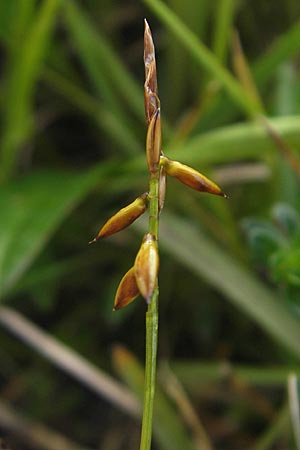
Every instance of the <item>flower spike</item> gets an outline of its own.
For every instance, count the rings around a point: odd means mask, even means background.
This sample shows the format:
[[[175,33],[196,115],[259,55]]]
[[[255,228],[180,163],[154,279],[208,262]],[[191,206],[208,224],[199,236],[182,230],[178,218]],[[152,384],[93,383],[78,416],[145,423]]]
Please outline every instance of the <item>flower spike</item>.
[[[186,185],[198,191],[211,193],[219,196],[228,197],[222,191],[218,185],[194,169],[164,156],[162,150],[162,133],[160,99],[158,95],[157,74],[154,45],[150,28],[145,18],[144,25],[144,64],[145,74],[144,93],[145,115],[147,127],[146,142],[146,157],[149,175],[149,192],[140,196],[134,201],[118,212],[106,222],[92,242],[96,241],[124,229],[145,212],[149,203],[149,220],[148,231],[145,235],[135,259],[134,266],[130,268],[120,281],[115,297],[113,310],[117,310],[130,304],[140,293],[147,302],[145,376],[144,399],[141,440],[140,449],[149,450],[151,446],[153,407],[156,373],[156,360],[158,333],[158,299],[159,293],[158,282],[159,264],[158,241],[159,217],[164,205],[167,175],[173,176]]]

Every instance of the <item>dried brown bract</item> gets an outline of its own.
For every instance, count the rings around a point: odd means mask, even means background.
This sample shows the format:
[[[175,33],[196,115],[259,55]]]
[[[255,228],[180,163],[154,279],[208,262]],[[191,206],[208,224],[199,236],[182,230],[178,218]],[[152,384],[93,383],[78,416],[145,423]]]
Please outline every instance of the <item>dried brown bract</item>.
[[[146,156],[149,172],[154,177],[157,173],[160,159],[161,151],[161,125],[160,108],[158,108],[152,117],[148,126],[147,136],[146,141]]]
[[[154,46],[151,32],[148,24],[145,18],[144,23],[145,28],[144,31],[144,56],[145,76],[144,91],[145,111],[147,124],[149,124],[152,117],[160,106],[160,102],[158,97],[157,78],[156,66],[155,55],[155,50]]]

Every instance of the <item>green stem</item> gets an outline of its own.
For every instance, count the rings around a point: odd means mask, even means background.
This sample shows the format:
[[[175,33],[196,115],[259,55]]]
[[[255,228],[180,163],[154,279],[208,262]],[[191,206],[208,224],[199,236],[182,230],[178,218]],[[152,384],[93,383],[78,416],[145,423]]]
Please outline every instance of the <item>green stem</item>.
[[[282,409],[279,412],[276,418],[272,422],[270,426],[262,436],[257,440],[253,450],[266,450],[270,449],[277,440],[280,435],[284,432],[284,430],[290,426],[289,417],[289,410],[288,405],[284,405]]]
[[[142,423],[142,429],[140,446],[140,450],[150,450],[151,446],[152,430],[153,412],[156,378],[156,362],[158,335],[158,301],[159,289],[157,285],[147,310],[146,317],[146,346],[145,369],[144,396],[143,416]],[[150,181],[149,198],[149,233],[153,234],[157,240],[158,236],[159,214],[158,196],[159,188],[159,171],[156,177],[151,177]]]

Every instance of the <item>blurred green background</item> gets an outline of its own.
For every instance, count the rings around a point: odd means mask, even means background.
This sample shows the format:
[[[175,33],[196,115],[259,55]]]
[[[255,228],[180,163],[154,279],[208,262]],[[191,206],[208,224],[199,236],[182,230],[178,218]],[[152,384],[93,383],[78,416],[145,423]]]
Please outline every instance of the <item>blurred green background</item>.
[[[111,1],[107,0],[1,0],[0,5],[1,78],[0,85],[1,131],[0,146],[0,436],[10,449],[89,449],[120,450],[138,448],[140,428],[138,407],[141,398],[144,356],[145,302],[140,298],[123,310],[112,313],[114,295],[121,277],[132,265],[146,226],[145,218],[115,236],[93,246],[86,245],[109,216],[147,190],[147,174],[144,153],[146,130],[143,99],[143,18],[147,16],[155,41],[163,125],[163,148],[169,157],[191,165],[218,182],[230,197],[229,201],[189,190],[175,180],[169,180],[165,208],[161,217],[160,246],[161,263],[160,276],[159,370],[155,417],[153,450],[300,449],[300,432],[297,375],[300,371],[300,158],[300,4],[298,0],[184,0]]]

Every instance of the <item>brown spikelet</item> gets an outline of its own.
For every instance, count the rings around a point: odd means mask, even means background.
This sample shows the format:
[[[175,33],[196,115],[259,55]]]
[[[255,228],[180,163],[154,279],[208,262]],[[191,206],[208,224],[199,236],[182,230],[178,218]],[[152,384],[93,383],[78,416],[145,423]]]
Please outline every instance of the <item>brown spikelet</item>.
[[[159,163],[161,151],[161,125],[160,108],[158,108],[152,117],[148,126],[147,136],[146,141],[146,157],[149,171],[152,176],[154,176],[157,174]]]
[[[144,23],[144,56],[145,76],[144,91],[145,111],[147,124],[149,124],[152,117],[160,106],[158,95],[157,80],[156,66],[155,55],[155,50],[152,37],[151,31],[147,22],[145,18]]]
[[[113,311],[117,310],[126,306],[130,303],[139,295],[139,291],[136,280],[135,275],[135,270],[133,266],[124,276],[121,281],[118,287],[115,297]]]
[[[128,205],[120,210],[105,223],[97,235],[90,243],[95,242],[102,238],[107,237],[127,227],[143,214],[147,208],[148,204],[148,193],[144,193]]]
[[[207,192],[212,194],[221,196],[226,198],[228,196],[223,193],[220,187],[212,181],[199,172],[192,168],[179,162],[170,160],[170,159],[164,156],[160,156],[161,163],[165,170],[167,174],[176,178],[184,184],[198,191],[203,192]]]
[[[137,285],[141,294],[145,299],[147,303],[150,303],[153,294],[157,283],[157,279],[159,266],[159,258],[157,246],[157,243],[154,237],[151,233],[145,234],[145,236],[136,258],[134,266],[135,270],[135,274]]]

